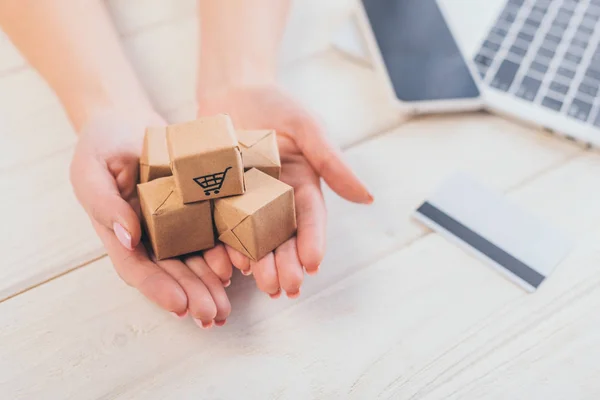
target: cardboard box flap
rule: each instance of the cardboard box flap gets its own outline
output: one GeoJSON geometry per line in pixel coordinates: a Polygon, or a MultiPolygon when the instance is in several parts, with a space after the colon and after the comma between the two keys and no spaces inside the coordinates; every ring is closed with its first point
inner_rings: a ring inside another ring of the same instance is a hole
{"type": "Polygon", "coordinates": [[[164,212],[177,207],[182,204],[181,199],[175,189],[175,183],[173,177],[166,177],[157,179],[151,182],[138,185],[142,197],[140,200],[145,202],[148,210],[152,210],[150,215],[158,215],[164,212]]]}
{"type": "Polygon", "coordinates": [[[239,224],[246,218],[248,217],[248,214],[241,210],[231,206],[229,203],[222,202],[214,206],[214,221],[218,231],[221,232],[233,229],[239,224]]]}
{"type": "Polygon", "coordinates": [[[280,167],[280,161],[274,161],[270,158],[265,155],[264,153],[256,151],[250,151],[246,150],[243,154],[243,160],[244,164],[248,166],[273,167],[280,167]]]}
{"type": "MultiPolygon", "coordinates": [[[[227,203],[233,207],[241,210],[247,215],[251,215],[259,209],[265,204],[265,199],[273,199],[288,191],[293,190],[292,187],[263,173],[255,168],[245,172],[246,193],[242,196],[238,196],[227,198],[227,203]]],[[[219,201],[219,206],[222,204],[219,201]]]]}
{"type": "Polygon", "coordinates": [[[225,232],[219,236],[219,240],[224,243],[230,246],[236,250],[243,254],[248,258],[253,259],[252,255],[248,251],[236,235],[233,230],[230,230],[225,232]]]}
{"type": "Polygon", "coordinates": [[[230,117],[224,114],[207,117],[203,117],[193,121],[167,126],[167,136],[168,150],[171,160],[178,158],[194,157],[198,154],[206,153],[238,147],[238,143],[230,117]]]}
{"type": "Polygon", "coordinates": [[[142,151],[140,158],[140,164],[145,166],[154,165],[169,166],[170,162],[166,140],[166,135],[167,127],[148,127],[145,134],[142,151]]]}
{"type": "Polygon", "coordinates": [[[270,134],[274,134],[274,130],[236,130],[236,135],[239,143],[243,146],[247,148],[251,148],[252,147],[270,134]]]}
{"type": "Polygon", "coordinates": [[[252,151],[244,151],[244,161],[249,165],[262,165],[266,166],[270,165],[279,167],[281,165],[275,131],[273,130],[266,130],[252,131],[240,130],[235,132],[237,133],[239,143],[245,148],[254,150],[252,151]]]}

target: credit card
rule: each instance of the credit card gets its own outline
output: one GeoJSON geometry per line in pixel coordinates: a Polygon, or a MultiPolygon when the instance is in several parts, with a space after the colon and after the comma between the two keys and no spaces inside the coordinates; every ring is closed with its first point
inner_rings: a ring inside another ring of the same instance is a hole
{"type": "Polygon", "coordinates": [[[441,185],[415,212],[415,218],[454,243],[474,254],[512,281],[530,292],[534,292],[573,248],[573,241],[555,227],[506,200],[504,196],[482,185],[466,174],[459,173],[444,181],[441,185]]]}

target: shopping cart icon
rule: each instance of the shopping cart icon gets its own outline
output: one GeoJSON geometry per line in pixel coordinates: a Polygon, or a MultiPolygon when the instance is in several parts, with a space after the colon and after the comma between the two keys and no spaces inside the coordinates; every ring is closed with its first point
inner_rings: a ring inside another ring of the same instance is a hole
{"type": "Polygon", "coordinates": [[[198,177],[193,179],[197,184],[201,186],[204,191],[205,195],[208,196],[212,193],[215,194],[219,194],[221,188],[228,170],[233,167],[228,167],[222,172],[198,177]]]}

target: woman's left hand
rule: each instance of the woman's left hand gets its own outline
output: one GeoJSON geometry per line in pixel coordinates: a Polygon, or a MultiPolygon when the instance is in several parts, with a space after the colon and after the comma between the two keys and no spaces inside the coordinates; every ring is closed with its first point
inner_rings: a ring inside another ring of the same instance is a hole
{"type": "Polygon", "coordinates": [[[299,296],[303,277],[303,266],[309,275],[317,273],[325,253],[326,225],[326,208],[320,184],[322,178],[339,196],[356,203],[370,204],[374,199],[327,139],[321,126],[300,104],[276,85],[261,85],[224,88],[199,95],[199,116],[226,113],[230,115],[236,128],[245,129],[276,129],[282,167],[281,180],[294,187],[298,229],[297,235],[281,245],[273,252],[255,263],[227,245],[227,250],[234,265],[246,275],[253,274],[260,289],[274,298],[279,298],[282,288],[291,299],[299,296]]]}

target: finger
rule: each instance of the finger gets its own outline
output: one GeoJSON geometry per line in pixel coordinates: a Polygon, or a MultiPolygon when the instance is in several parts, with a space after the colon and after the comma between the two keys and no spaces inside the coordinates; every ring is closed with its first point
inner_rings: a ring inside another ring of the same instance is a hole
{"type": "MultiPolygon", "coordinates": [[[[214,300],[209,290],[202,280],[185,264],[181,260],[175,259],[167,259],[169,260],[158,261],[157,264],[174,278],[184,290],[188,298],[188,309],[197,324],[203,328],[207,328],[211,327],[217,313],[217,308],[214,300]]],[[[222,286],[219,281],[219,285],[222,286]]]]}
{"type": "Polygon", "coordinates": [[[224,245],[218,243],[214,248],[204,251],[203,255],[204,259],[210,268],[220,279],[225,287],[229,286],[231,282],[232,270],[232,263],[224,245]]]}
{"type": "Polygon", "coordinates": [[[373,202],[373,197],[365,186],[354,173],[348,165],[342,159],[340,154],[331,144],[326,138],[322,128],[310,115],[304,115],[296,124],[297,133],[293,138],[302,152],[316,171],[335,192],[342,197],[350,201],[360,203],[369,204],[373,202]]]}
{"type": "Polygon", "coordinates": [[[150,260],[143,245],[139,244],[134,251],[127,250],[119,243],[113,232],[96,221],[91,222],[103,243],[118,275],[129,285],[135,288],[160,307],[175,314],[182,315],[186,312],[188,305],[188,299],[183,289],[174,278],[150,260]]]}
{"type": "Polygon", "coordinates": [[[275,262],[274,254],[272,252],[256,262],[254,261],[250,261],[251,268],[255,278],[258,288],[262,291],[268,294],[273,298],[278,298],[281,294],[275,262]]]}
{"type": "Polygon", "coordinates": [[[95,220],[107,228],[113,230],[119,241],[125,248],[132,250],[138,245],[141,235],[141,229],[138,217],[132,207],[122,198],[114,178],[103,161],[96,158],[93,153],[82,150],[76,152],[71,165],[71,179],[76,196],[88,214],[95,220]]]}
{"type": "Polygon", "coordinates": [[[281,288],[286,291],[286,295],[290,298],[295,298],[299,296],[303,278],[303,272],[301,263],[298,255],[296,238],[291,238],[276,249],[275,254],[275,262],[281,288]]]}
{"type": "Polygon", "coordinates": [[[229,246],[225,245],[226,250],[233,265],[241,271],[245,275],[250,275],[251,273],[250,260],[246,256],[229,246]]]}
{"type": "Polygon", "coordinates": [[[323,197],[319,186],[313,183],[307,183],[295,188],[295,200],[297,219],[297,245],[298,253],[301,263],[309,274],[315,274],[318,270],[324,256],[326,243],[326,223],[327,213],[323,197]]]}
{"type": "Polygon", "coordinates": [[[184,259],[186,264],[204,284],[210,293],[216,306],[216,314],[214,318],[215,322],[220,325],[224,322],[231,312],[231,306],[220,278],[213,272],[202,256],[191,256],[184,259]]]}

